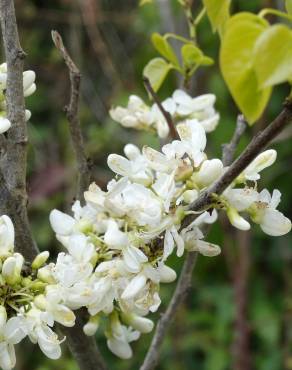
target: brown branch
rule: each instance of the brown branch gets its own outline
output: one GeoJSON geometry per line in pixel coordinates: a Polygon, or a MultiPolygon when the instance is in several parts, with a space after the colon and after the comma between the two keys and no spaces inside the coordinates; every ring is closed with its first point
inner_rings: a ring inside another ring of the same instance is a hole
{"type": "MultiPolygon", "coordinates": [[[[13,0],[0,0],[0,16],[1,26],[8,72],[6,97],[8,114],[8,118],[11,122],[12,126],[8,132],[7,147],[7,151],[2,168],[0,172],[0,202],[1,212],[4,212],[11,217],[15,226],[16,238],[16,249],[23,254],[27,261],[32,261],[38,251],[37,247],[31,235],[27,214],[26,172],[27,160],[27,128],[25,120],[25,111],[23,91],[23,59],[25,55],[20,46],[13,0]]],[[[78,362],[81,370],[88,370],[105,369],[96,345],[93,339],[84,335],[80,322],[80,318],[77,318],[77,326],[66,331],[71,349],[78,362]],[[83,346],[79,348],[81,342],[83,346]]]]}
{"type": "Polygon", "coordinates": [[[246,129],[247,125],[247,123],[244,118],[244,116],[240,114],[237,118],[236,127],[233,136],[231,140],[228,144],[223,144],[222,147],[223,151],[222,160],[224,166],[229,166],[232,162],[234,158],[235,152],[241,138],[246,129]]]}
{"type": "MultiPolygon", "coordinates": [[[[190,205],[189,209],[196,211],[207,209],[211,207],[213,202],[213,194],[218,194],[219,196],[256,157],[286,126],[292,122],[292,102],[288,100],[284,103],[284,108],[282,111],[264,130],[259,132],[253,139],[241,154],[231,165],[225,173],[212,185],[196,200],[190,205]]],[[[195,219],[196,215],[191,214],[184,218],[182,227],[186,227],[188,225],[195,219]]]]}
{"type": "Polygon", "coordinates": [[[88,188],[90,181],[90,172],[89,163],[85,153],[83,136],[81,130],[79,116],[79,107],[80,85],[81,75],[79,70],[74,63],[64,45],[60,34],[56,31],[52,31],[52,38],[56,47],[63,58],[68,68],[70,77],[71,88],[69,105],[65,107],[66,114],[69,124],[70,132],[74,150],[77,164],[78,172],[77,199],[82,200],[84,191],[88,188]]]}
{"type": "Polygon", "coordinates": [[[196,263],[197,257],[197,252],[189,252],[186,257],[184,263],[175,291],[173,295],[165,313],[161,317],[157,324],[157,326],[149,349],[140,370],[150,370],[154,368],[157,364],[159,356],[159,351],[166,333],[171,324],[180,305],[183,301],[191,284],[192,274],[194,268],[196,263]]]}
{"type": "Polygon", "coordinates": [[[0,181],[0,205],[1,213],[5,213],[13,219],[16,237],[15,241],[16,249],[22,253],[26,259],[31,260],[36,256],[37,248],[30,230],[27,214],[26,170],[27,162],[27,127],[25,119],[25,107],[23,91],[23,62],[25,55],[20,45],[15,14],[14,4],[12,0],[0,0],[0,18],[3,41],[7,66],[7,86],[6,93],[7,115],[12,125],[7,134],[6,148],[6,152],[1,164],[3,174],[2,181],[0,181]]]}
{"type": "Polygon", "coordinates": [[[179,138],[173,121],[171,117],[170,113],[165,110],[157,95],[153,89],[150,82],[148,78],[144,76],[143,79],[144,84],[146,89],[149,93],[153,100],[157,105],[159,109],[164,117],[168,125],[169,129],[170,135],[173,139],[177,139],[179,138]]]}
{"type": "Polygon", "coordinates": [[[248,320],[248,292],[250,264],[250,256],[251,234],[250,232],[243,232],[239,230],[233,231],[233,234],[235,238],[238,249],[237,271],[234,275],[233,287],[234,291],[235,309],[235,320],[234,337],[232,346],[233,362],[232,368],[235,370],[251,370],[252,366],[251,364],[250,341],[250,326],[248,320]]]}

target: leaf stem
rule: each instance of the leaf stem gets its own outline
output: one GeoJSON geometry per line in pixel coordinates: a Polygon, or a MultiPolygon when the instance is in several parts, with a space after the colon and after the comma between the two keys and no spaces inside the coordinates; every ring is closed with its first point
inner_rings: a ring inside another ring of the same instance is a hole
{"type": "Polygon", "coordinates": [[[275,9],[270,8],[266,8],[262,10],[258,13],[258,15],[259,17],[264,18],[265,16],[270,14],[275,15],[282,18],[292,21],[292,16],[290,15],[275,9]]]}

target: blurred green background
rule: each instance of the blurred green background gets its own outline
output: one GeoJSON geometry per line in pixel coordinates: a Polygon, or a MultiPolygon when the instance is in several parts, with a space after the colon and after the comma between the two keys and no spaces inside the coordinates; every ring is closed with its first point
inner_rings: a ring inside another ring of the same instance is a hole
{"type": "MultiPolygon", "coordinates": [[[[129,95],[134,93],[148,99],[141,80],[142,69],[151,58],[157,55],[149,40],[152,32],[174,32],[187,36],[187,24],[183,13],[175,0],[157,0],[142,7],[138,7],[138,0],[33,0],[16,0],[16,9],[22,46],[27,54],[26,69],[33,69],[37,75],[37,92],[27,100],[27,106],[32,112],[29,128],[30,139],[28,184],[29,198],[29,212],[34,234],[41,249],[50,249],[53,258],[60,248],[49,225],[48,216],[51,209],[56,208],[68,211],[74,199],[76,169],[66,119],[62,110],[69,98],[69,84],[67,70],[53,45],[50,34],[52,29],[59,30],[72,56],[82,73],[82,94],[80,114],[88,155],[93,164],[93,179],[103,188],[112,175],[106,165],[106,159],[109,153],[121,153],[124,145],[130,141],[140,146],[146,143],[158,147],[158,140],[152,135],[124,129],[109,118],[108,111],[112,104],[125,104],[129,95]]],[[[274,370],[292,369],[292,258],[291,235],[275,238],[265,236],[256,225],[249,235],[233,231],[223,218],[211,231],[207,239],[222,246],[223,253],[214,259],[199,257],[193,278],[193,286],[184,305],[179,310],[162,348],[159,370],[179,370],[184,369],[207,370],[243,369],[274,370]],[[241,357],[251,363],[250,367],[240,367],[241,357]]],[[[216,106],[222,116],[216,132],[209,134],[207,151],[211,157],[221,155],[221,144],[229,140],[233,132],[238,111],[229,94],[216,62],[214,66],[200,69],[193,82],[191,94],[194,96],[208,92],[217,94],[216,106]]],[[[262,177],[259,187],[278,188],[282,193],[281,210],[291,218],[292,203],[291,128],[271,145],[278,151],[278,161],[262,177]]],[[[64,344],[62,359],[56,362],[48,360],[27,341],[18,348],[17,370],[75,370],[77,368],[64,344]]],[[[97,340],[110,369],[139,369],[152,334],[142,336],[133,346],[135,356],[127,362],[114,357],[106,347],[105,338],[97,333],[97,340]]],[[[239,151],[247,144],[252,135],[280,112],[282,103],[289,90],[287,86],[282,85],[275,89],[267,110],[259,122],[246,133],[240,144],[239,151]]],[[[198,29],[199,44],[206,54],[218,60],[219,38],[211,32],[209,21],[205,17],[198,29]]],[[[255,12],[264,7],[283,8],[283,0],[233,0],[232,12],[246,10],[255,12]]],[[[179,77],[172,73],[159,93],[161,99],[169,96],[179,83],[179,77]]],[[[172,284],[162,287],[162,304],[156,318],[163,312],[174,288],[172,284]]],[[[183,261],[173,257],[169,264],[179,272],[183,261]]],[[[201,1],[194,1],[194,12],[199,12],[201,1]]]]}

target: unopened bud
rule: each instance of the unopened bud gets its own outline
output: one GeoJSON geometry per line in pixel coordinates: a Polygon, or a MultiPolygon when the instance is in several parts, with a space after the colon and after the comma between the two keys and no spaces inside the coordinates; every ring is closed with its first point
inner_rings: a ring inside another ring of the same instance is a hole
{"type": "Polygon", "coordinates": [[[96,316],[91,316],[88,322],[83,326],[83,330],[85,334],[85,335],[89,336],[93,336],[96,332],[98,330],[99,324],[100,319],[98,315],[94,315],[96,316]]]}
{"type": "Polygon", "coordinates": [[[50,255],[48,251],[44,251],[44,252],[39,253],[35,258],[32,263],[32,269],[38,269],[42,267],[46,262],[48,260],[49,256],[50,255]]]}

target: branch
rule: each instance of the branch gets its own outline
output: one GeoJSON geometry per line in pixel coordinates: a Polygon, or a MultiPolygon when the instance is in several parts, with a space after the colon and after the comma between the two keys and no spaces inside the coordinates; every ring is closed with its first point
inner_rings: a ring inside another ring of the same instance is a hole
{"type": "Polygon", "coordinates": [[[197,257],[197,252],[189,252],[186,257],[175,291],[165,313],[161,317],[157,324],[156,330],[151,342],[151,344],[140,370],[149,370],[154,369],[157,364],[159,356],[159,351],[167,331],[175,317],[175,313],[176,313],[180,305],[183,301],[191,284],[192,274],[194,268],[196,263],[197,257]]]}
{"type": "MultiPolygon", "coordinates": [[[[257,134],[241,154],[230,166],[222,176],[212,185],[196,200],[190,205],[189,209],[196,211],[202,210],[210,208],[213,202],[213,194],[222,194],[223,192],[236,178],[256,157],[286,126],[292,122],[292,102],[287,99],[284,105],[284,108],[280,114],[262,131],[257,134]]],[[[183,221],[182,227],[184,228],[188,225],[195,219],[196,215],[190,214],[183,221]]]]}
{"type": "Polygon", "coordinates": [[[170,135],[174,140],[179,138],[173,121],[172,120],[170,113],[165,110],[157,95],[153,89],[150,82],[148,78],[144,76],[143,79],[144,84],[146,89],[149,93],[153,100],[157,105],[159,109],[164,117],[168,125],[170,131],[170,135]]]}
{"type": "MultiPolygon", "coordinates": [[[[27,261],[32,261],[38,251],[37,247],[31,235],[27,214],[26,172],[27,160],[27,128],[25,120],[25,109],[23,91],[23,59],[25,55],[20,46],[13,0],[0,0],[0,19],[8,71],[6,99],[7,103],[8,117],[12,124],[12,126],[8,132],[7,151],[3,166],[0,170],[0,203],[1,211],[11,216],[15,225],[16,237],[16,249],[23,254],[27,261]]],[[[105,369],[95,342],[90,338],[84,335],[80,321],[77,317],[77,326],[67,330],[68,341],[72,351],[77,360],[81,370],[88,370],[105,369]],[[83,347],[79,347],[81,342],[83,347]]]]}
{"type": "Polygon", "coordinates": [[[223,150],[222,161],[224,166],[229,166],[232,162],[234,158],[235,152],[241,138],[246,129],[247,125],[243,115],[238,115],[237,119],[236,126],[233,136],[231,140],[228,144],[223,144],[222,146],[223,150]]]}
{"type": "MultiPolygon", "coordinates": [[[[288,124],[292,122],[292,103],[287,100],[283,110],[275,120],[264,130],[256,135],[240,156],[229,168],[218,181],[213,184],[204,194],[191,204],[190,209],[196,211],[209,208],[212,204],[212,194],[221,194],[232,182],[251,162],[266,146],[269,142],[281,132],[288,124]]],[[[190,285],[192,274],[196,262],[197,254],[193,252],[187,254],[182,271],[179,278],[174,294],[166,311],[162,316],[158,323],[149,349],[140,370],[152,370],[157,364],[159,356],[159,351],[167,331],[174,317],[176,312],[186,296],[187,290],[190,285]]],[[[233,155],[243,130],[241,119],[238,119],[236,131],[231,141],[231,148],[229,156],[233,155]]],[[[188,215],[183,221],[181,228],[187,227],[194,219],[197,215],[188,215]]],[[[162,242],[160,238],[158,242],[162,242]]]]}
{"type": "Polygon", "coordinates": [[[71,88],[69,105],[64,108],[69,124],[70,132],[78,169],[77,199],[83,199],[83,194],[88,188],[90,181],[90,170],[88,160],[85,153],[83,136],[81,130],[79,116],[79,107],[80,85],[81,75],[79,69],[78,69],[68,53],[63,43],[62,38],[57,31],[52,31],[52,38],[56,47],[64,60],[68,68],[70,77],[71,88]]]}
{"type": "Polygon", "coordinates": [[[27,214],[26,170],[27,160],[27,127],[25,119],[25,107],[23,91],[23,62],[25,55],[20,45],[16,21],[14,5],[13,0],[0,0],[0,20],[8,72],[7,77],[6,102],[7,104],[7,115],[12,125],[7,134],[6,149],[6,153],[1,164],[3,174],[2,181],[0,181],[0,209],[13,219],[16,233],[16,250],[20,251],[26,259],[31,260],[36,256],[37,248],[30,230],[27,214]]]}

